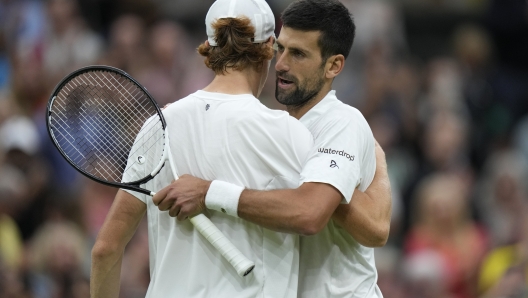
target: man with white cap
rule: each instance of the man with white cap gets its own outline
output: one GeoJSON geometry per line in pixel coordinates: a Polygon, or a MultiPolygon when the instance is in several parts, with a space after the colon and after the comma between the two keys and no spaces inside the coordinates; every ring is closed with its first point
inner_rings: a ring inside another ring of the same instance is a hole
{"type": "MultiPolygon", "coordinates": [[[[262,105],[257,99],[266,80],[273,53],[275,20],[272,11],[264,0],[238,1],[218,0],[211,7],[206,17],[208,38],[197,50],[205,59],[205,64],[215,72],[215,78],[208,86],[172,104],[163,110],[170,133],[171,149],[178,174],[189,174],[209,180],[217,179],[255,189],[293,188],[298,186],[299,174],[313,144],[312,135],[302,124],[285,112],[271,110],[262,105]]],[[[146,297],[293,297],[297,297],[299,266],[298,236],[268,230],[245,220],[217,211],[207,211],[206,215],[233,243],[245,256],[255,262],[255,269],[247,277],[240,277],[230,265],[188,221],[175,221],[176,209],[161,213],[150,197],[130,191],[119,190],[92,250],[91,297],[118,297],[121,265],[124,248],[133,235],[144,214],[147,213],[149,238],[150,282],[146,297]]],[[[173,178],[166,166],[160,174],[146,184],[145,188],[158,191],[171,183],[173,178]]]]}

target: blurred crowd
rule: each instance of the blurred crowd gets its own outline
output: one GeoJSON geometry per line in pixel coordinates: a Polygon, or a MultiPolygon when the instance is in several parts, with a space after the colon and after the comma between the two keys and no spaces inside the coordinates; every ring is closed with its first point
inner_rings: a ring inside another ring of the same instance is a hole
{"type": "MultiPolygon", "coordinates": [[[[343,0],[354,15],[358,30],[356,40],[344,71],[334,83],[339,98],[360,110],[368,120],[376,138],[386,153],[393,194],[392,226],[388,245],[375,251],[380,285],[385,298],[457,298],[528,297],[528,63],[528,1],[521,0],[343,0]]],[[[0,0],[0,298],[89,297],[90,251],[117,190],[96,183],[77,174],[62,158],[52,144],[46,130],[45,111],[48,98],[56,84],[68,73],[83,66],[95,64],[111,65],[127,71],[151,92],[160,105],[175,101],[207,85],[213,76],[194,49],[206,39],[204,22],[206,10],[213,1],[152,0],[0,0]]],[[[122,270],[122,297],[144,297],[149,281],[147,223],[142,223],[126,250],[122,270]]],[[[274,69],[260,99],[270,108],[283,109],[274,99],[274,69]]],[[[277,18],[290,1],[269,0],[277,18]]]]}

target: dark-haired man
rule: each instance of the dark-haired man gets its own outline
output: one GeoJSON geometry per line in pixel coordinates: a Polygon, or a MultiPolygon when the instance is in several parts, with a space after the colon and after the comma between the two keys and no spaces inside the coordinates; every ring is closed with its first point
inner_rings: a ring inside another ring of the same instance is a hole
{"type": "Polygon", "coordinates": [[[354,39],[355,26],[348,10],[337,0],[300,0],[291,4],[282,14],[283,27],[277,41],[276,82],[276,99],[286,106],[289,113],[298,119],[310,130],[315,140],[315,145],[301,173],[300,187],[293,189],[262,191],[250,190],[220,181],[209,182],[186,176],[158,193],[154,200],[160,210],[175,209],[179,219],[183,219],[200,211],[204,201],[207,208],[237,216],[270,229],[301,234],[300,253],[299,297],[360,297],[377,298],[383,296],[376,284],[377,277],[372,246],[383,246],[388,236],[391,208],[389,186],[379,192],[386,194],[372,199],[357,192],[353,195],[355,189],[365,191],[372,181],[376,170],[375,141],[367,122],[358,110],[339,101],[332,89],[332,81],[342,70],[354,39]],[[208,194],[204,197],[196,196],[195,201],[188,199],[199,189],[208,194]]]}

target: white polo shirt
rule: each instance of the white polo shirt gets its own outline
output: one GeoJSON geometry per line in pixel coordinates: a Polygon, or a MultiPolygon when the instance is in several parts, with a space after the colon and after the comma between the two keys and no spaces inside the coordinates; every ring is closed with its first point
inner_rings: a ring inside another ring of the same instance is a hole
{"type": "MultiPolygon", "coordinates": [[[[355,187],[364,192],[372,181],[375,173],[376,164],[375,155],[375,141],[369,125],[361,113],[356,109],[339,101],[335,95],[335,91],[331,91],[325,98],[305,114],[300,120],[312,133],[315,141],[315,146],[301,173],[301,182],[320,182],[332,185],[342,193],[344,203],[350,203],[355,187]]],[[[377,285],[377,273],[374,261],[374,250],[361,245],[342,228],[330,220],[326,227],[318,234],[311,236],[301,236],[300,255],[299,297],[333,297],[381,298],[382,295],[377,285]]]]}
{"type": "MultiPolygon", "coordinates": [[[[163,111],[169,129],[171,149],[179,175],[188,174],[207,180],[221,180],[253,189],[297,188],[302,166],[306,161],[313,145],[312,135],[302,124],[282,111],[269,110],[252,95],[228,95],[198,91],[193,94],[172,104],[163,111]]],[[[253,273],[241,278],[231,266],[201,234],[188,221],[178,221],[166,212],[160,212],[149,197],[134,192],[130,192],[147,205],[151,281],[146,297],[230,297],[297,297],[299,261],[299,236],[271,231],[244,220],[208,209],[205,214],[247,257],[256,263],[253,273]]],[[[157,192],[174,180],[167,164],[154,179],[143,187],[157,192]]],[[[144,176],[140,167],[136,166],[137,177],[144,176]]],[[[124,179],[131,181],[136,174],[132,173],[124,179]]],[[[145,168],[152,169],[151,165],[144,164],[145,168]]]]}

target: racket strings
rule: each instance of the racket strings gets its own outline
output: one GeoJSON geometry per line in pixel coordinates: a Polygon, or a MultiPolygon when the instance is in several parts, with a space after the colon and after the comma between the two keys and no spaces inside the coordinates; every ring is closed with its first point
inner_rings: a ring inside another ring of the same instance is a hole
{"type": "Polygon", "coordinates": [[[163,152],[157,148],[163,148],[164,135],[163,126],[155,105],[141,88],[127,78],[119,74],[106,71],[92,71],[80,74],[65,84],[58,94],[51,109],[53,113],[51,125],[58,142],[64,153],[79,167],[84,171],[96,177],[113,182],[121,182],[125,172],[134,167],[139,163],[148,162],[154,166],[161,160],[163,152]],[[143,160],[131,159],[132,156],[144,156],[143,160]]]}
{"type": "MultiPolygon", "coordinates": [[[[81,159],[81,163],[77,165],[90,172],[95,170],[99,175],[101,177],[109,177],[117,175],[115,171],[112,173],[108,172],[109,168],[105,167],[100,168],[104,173],[99,171],[99,170],[96,166],[96,161],[100,158],[107,162],[112,162],[103,155],[98,156],[89,149],[95,147],[94,141],[100,143],[104,147],[101,149],[109,149],[107,144],[100,138],[96,132],[99,129],[94,129],[88,126],[76,126],[73,135],[66,129],[62,126],[61,122],[57,120],[56,124],[62,128],[59,132],[63,137],[67,137],[61,132],[67,131],[69,138],[63,139],[71,145],[69,149],[71,149],[65,153],[73,160],[79,160],[79,157],[72,154],[72,152],[77,152],[84,160],[81,159]],[[91,141],[89,138],[78,138],[82,134],[96,139],[91,141]],[[75,143],[70,142],[71,138],[75,140],[75,143]]],[[[87,121],[87,118],[81,113],[71,113],[67,117],[68,122],[65,122],[68,127],[70,126],[66,123],[73,121],[75,115],[82,118],[87,121]]],[[[58,102],[57,104],[66,110],[66,107],[64,107],[58,102]]]]}

